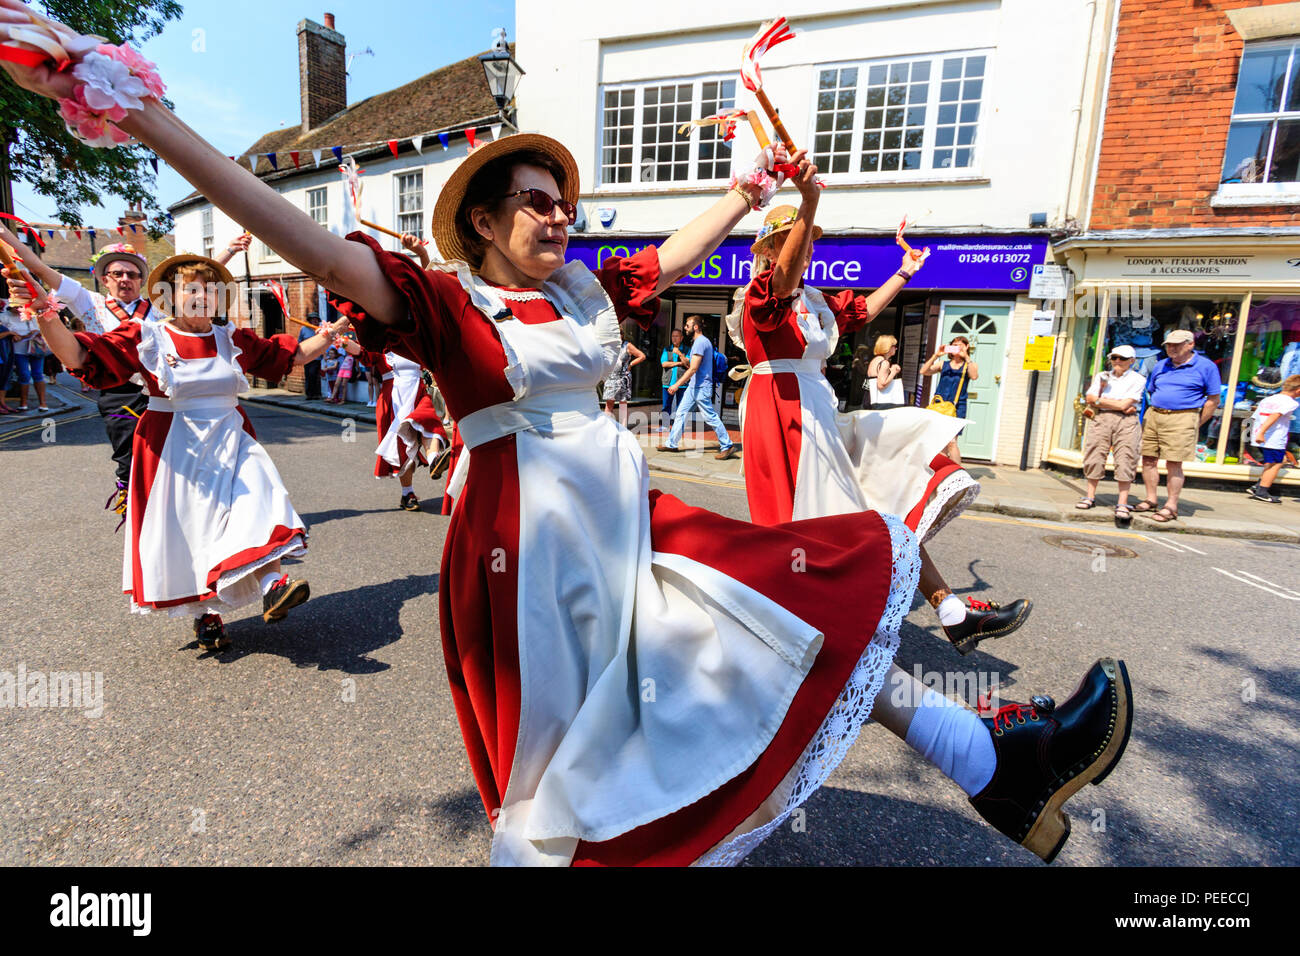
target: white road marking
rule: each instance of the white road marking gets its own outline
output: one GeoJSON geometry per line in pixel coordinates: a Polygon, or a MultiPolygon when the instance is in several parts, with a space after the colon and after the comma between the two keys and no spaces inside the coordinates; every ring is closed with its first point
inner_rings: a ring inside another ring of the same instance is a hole
{"type": "Polygon", "coordinates": [[[1238,573],[1254,580],[1270,586],[1287,595],[1291,595],[1295,600],[1300,600],[1300,593],[1243,570],[1238,570],[1238,573]]]}
{"type": "Polygon", "coordinates": [[[1207,553],[1195,548],[1180,541],[1176,542],[1165,541],[1157,537],[1149,537],[1145,535],[1138,535],[1141,539],[1150,543],[1156,543],[1176,552],[1183,553],[1187,550],[1199,554],[1204,555],[1207,553]]]}
{"type": "Polygon", "coordinates": [[[1293,592],[1283,593],[1275,589],[1276,585],[1268,586],[1238,575],[1248,574],[1245,572],[1233,573],[1220,568],[1214,568],[1214,570],[1234,580],[1260,589],[1286,600],[1300,601],[1300,596],[1293,592]]]}

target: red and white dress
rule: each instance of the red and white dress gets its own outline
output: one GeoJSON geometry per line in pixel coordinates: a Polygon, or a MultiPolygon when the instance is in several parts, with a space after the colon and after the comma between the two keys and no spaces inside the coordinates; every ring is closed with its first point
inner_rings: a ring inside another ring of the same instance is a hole
{"type": "Polygon", "coordinates": [[[763,525],[870,510],[898,515],[923,543],[966,508],[979,493],[979,484],[963,469],[940,453],[966,422],[919,408],[839,413],[836,396],[822,369],[834,352],[840,335],[856,332],[871,320],[863,297],[848,291],[826,298],[816,289],[803,287],[792,298],[778,299],[771,294],[772,269],[760,273],[745,291],[741,315],[744,346],[753,370],[740,404],[746,487],[752,521],[763,525]]]}
{"type": "Polygon", "coordinates": [[[276,468],[259,442],[236,397],[250,390],[245,373],[275,381],[288,373],[298,344],[292,336],[278,335],[266,340],[247,330],[215,325],[207,334],[186,333],[163,322],[125,323],[102,335],[76,333],[89,355],[83,368],[73,373],[93,387],[111,387],[139,374],[150,400],[135,430],[122,587],[136,613],[165,610],[176,616],[224,612],[259,600],[262,592],[254,572],[277,559],[306,553],[306,527],[292,506],[276,468]]]}
{"type": "Polygon", "coordinates": [[[379,439],[376,455],[375,477],[382,478],[397,474],[414,455],[422,466],[428,464],[426,451],[436,439],[444,448],[448,441],[442,418],[424,387],[420,377],[420,365],[391,352],[383,353],[368,352],[366,357],[373,374],[380,374],[382,386],[376,402],[376,422],[379,439]]]}
{"type": "Polygon", "coordinates": [[[477,279],[462,262],[428,272],[357,233],[410,307],[404,324],[384,327],[345,303],[367,348],[392,347],[434,373],[467,449],[457,469],[469,470],[448,527],[439,590],[444,657],[472,769],[493,828],[492,863],[565,865],[730,863],[740,860],[826,779],[859,733],[892,660],[920,567],[914,536],[895,518],[864,512],[766,529],[716,515],[649,488],[647,463],[634,435],[600,410],[595,393],[619,354],[621,320],[654,321],[659,268],[657,248],[604,263],[598,278],[576,261],[555,272],[541,291],[503,289],[477,279]]]}

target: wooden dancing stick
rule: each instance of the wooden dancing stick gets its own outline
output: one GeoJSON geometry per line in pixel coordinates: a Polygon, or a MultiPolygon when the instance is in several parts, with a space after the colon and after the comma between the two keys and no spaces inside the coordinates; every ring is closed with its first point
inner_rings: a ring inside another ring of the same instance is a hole
{"type": "Polygon", "coordinates": [[[3,262],[4,267],[12,271],[16,271],[22,278],[33,301],[40,297],[40,292],[27,271],[19,265],[14,256],[14,249],[6,242],[0,239],[0,262],[3,262]]]}
{"type": "Polygon", "coordinates": [[[313,330],[319,332],[319,326],[312,324],[289,315],[286,315],[286,320],[313,330]]]}
{"type": "Polygon", "coordinates": [[[769,147],[771,143],[762,124],[761,120],[756,112],[752,111],[747,111],[746,115],[761,150],[769,147]]]}
{"type": "Polygon", "coordinates": [[[393,230],[374,223],[362,218],[358,215],[358,222],[363,226],[373,229],[390,236],[400,239],[402,234],[393,230]]]}
{"type": "Polygon", "coordinates": [[[777,111],[764,91],[760,88],[754,91],[754,95],[772,123],[775,134],[782,142],[792,155],[796,150],[794,141],[781,120],[777,111]]]}

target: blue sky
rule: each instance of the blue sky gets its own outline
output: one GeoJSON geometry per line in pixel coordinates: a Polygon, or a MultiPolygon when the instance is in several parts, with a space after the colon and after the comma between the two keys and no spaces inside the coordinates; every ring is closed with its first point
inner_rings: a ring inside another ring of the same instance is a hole
{"type": "MultiPolygon", "coordinates": [[[[444,65],[489,49],[494,28],[505,27],[514,41],[514,0],[474,0],[470,2],[379,0],[182,0],[184,16],[168,23],[162,34],[144,43],[141,53],[157,63],[178,115],[225,154],[240,154],[265,132],[300,122],[296,25],[305,18],[321,23],[327,10],[336,16],[336,29],[346,37],[349,55],[370,48],[375,55],[357,55],[350,64],[348,103],[388,90],[444,65]]],[[[54,221],[54,202],[36,195],[25,183],[14,183],[18,215],[30,221],[54,221]]],[[[163,208],[192,191],[181,178],[161,164],[156,193],[163,208]]],[[[81,210],[87,225],[115,225],[125,203],[116,197],[104,196],[100,207],[81,210]]]]}

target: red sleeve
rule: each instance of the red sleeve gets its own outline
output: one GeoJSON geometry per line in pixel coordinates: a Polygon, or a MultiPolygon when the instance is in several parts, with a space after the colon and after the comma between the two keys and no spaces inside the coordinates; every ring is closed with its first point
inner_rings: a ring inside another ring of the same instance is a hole
{"type": "MultiPolygon", "coordinates": [[[[436,370],[440,358],[454,347],[460,331],[448,306],[454,293],[461,290],[458,279],[452,274],[434,270],[425,270],[408,257],[386,251],[372,238],[359,232],[348,234],[348,240],[367,246],[383,272],[407,304],[409,316],[394,325],[386,325],[370,318],[359,305],[340,297],[331,296],[330,301],[339,311],[350,318],[363,349],[371,352],[391,350],[431,370],[436,370]]],[[[366,254],[367,248],[359,248],[357,254],[366,254]]]]}
{"type": "Polygon", "coordinates": [[[597,273],[597,277],[611,298],[620,321],[634,320],[644,329],[651,326],[658,314],[660,304],[656,292],[661,273],[657,246],[650,245],[629,257],[615,257],[605,260],[597,273]]]}
{"type": "Polygon", "coordinates": [[[825,296],[827,304],[836,317],[838,329],[841,335],[854,333],[865,327],[871,320],[865,297],[850,290],[846,290],[831,296],[825,296]]]}
{"type": "Polygon", "coordinates": [[[774,269],[769,268],[753,278],[747,288],[745,295],[745,308],[755,327],[761,331],[772,331],[785,322],[792,307],[794,296],[779,298],[772,294],[771,287],[774,269]]]}
{"type": "Polygon", "coordinates": [[[123,384],[133,375],[144,371],[138,356],[138,348],[141,338],[141,325],[136,322],[124,322],[112,331],[101,335],[82,332],[74,333],[78,341],[88,352],[87,360],[80,369],[68,369],[74,376],[93,388],[109,388],[123,384]]]}
{"type": "Polygon", "coordinates": [[[279,334],[264,339],[251,329],[239,328],[233,332],[234,345],[241,350],[237,360],[244,372],[269,381],[278,381],[288,375],[293,366],[293,360],[299,344],[293,335],[279,334]]]}

